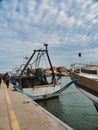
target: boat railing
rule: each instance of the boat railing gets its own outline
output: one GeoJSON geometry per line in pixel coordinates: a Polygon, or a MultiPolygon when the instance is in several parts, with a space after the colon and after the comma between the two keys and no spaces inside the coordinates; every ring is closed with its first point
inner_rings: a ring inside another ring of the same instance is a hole
{"type": "MultiPolygon", "coordinates": [[[[97,75],[98,78],[98,65],[91,64],[79,63],[74,63],[72,64],[71,65],[71,71],[74,72],[79,73],[83,72],[83,68],[84,70],[88,70],[89,72],[89,74],[93,74],[97,75]]],[[[85,73],[86,73],[86,72],[85,71],[85,73]]]]}

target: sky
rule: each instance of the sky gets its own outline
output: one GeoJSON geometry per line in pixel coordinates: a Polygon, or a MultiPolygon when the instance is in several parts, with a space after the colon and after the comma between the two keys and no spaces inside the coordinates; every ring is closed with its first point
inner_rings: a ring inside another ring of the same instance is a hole
{"type": "Polygon", "coordinates": [[[37,49],[44,48],[44,43],[47,43],[51,60],[53,65],[58,66],[66,66],[68,69],[72,63],[80,60],[78,56],[78,52],[82,54],[81,61],[89,63],[94,63],[98,64],[98,0],[0,0],[0,73],[3,72],[10,71],[14,68],[20,66],[24,61],[24,57],[26,56],[30,57],[33,52],[33,50],[37,49]]]}

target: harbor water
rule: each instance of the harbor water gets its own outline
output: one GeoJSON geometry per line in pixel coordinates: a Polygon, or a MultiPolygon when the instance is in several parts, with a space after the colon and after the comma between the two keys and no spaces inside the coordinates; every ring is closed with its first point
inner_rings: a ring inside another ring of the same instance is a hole
{"type": "MultiPolygon", "coordinates": [[[[98,114],[91,100],[83,94],[76,88],[74,84],[72,84],[72,85],[59,95],[59,97],[57,98],[45,101],[39,102],[37,103],[40,105],[48,111],[64,122],[66,123],[74,129],[77,130],[98,130],[98,114]]],[[[62,81],[63,85],[70,81],[70,78],[68,77],[66,77],[62,79],[62,81]]]]}

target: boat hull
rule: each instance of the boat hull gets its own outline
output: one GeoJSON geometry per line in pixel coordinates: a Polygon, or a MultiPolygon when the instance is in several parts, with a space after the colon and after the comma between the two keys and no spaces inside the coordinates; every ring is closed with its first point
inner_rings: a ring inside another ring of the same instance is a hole
{"type": "Polygon", "coordinates": [[[72,80],[75,79],[77,79],[77,82],[74,83],[78,89],[90,99],[92,100],[98,112],[98,81],[95,79],[88,78],[80,75],[78,73],[72,72],[70,76],[72,80]]]}
{"type": "Polygon", "coordinates": [[[89,92],[90,93],[91,93],[96,96],[98,97],[98,81],[97,81],[93,79],[88,78],[80,75],[78,73],[72,72],[70,76],[72,80],[75,79],[77,79],[77,83],[76,81],[75,84],[76,86],[81,88],[89,92]]]}
{"type": "Polygon", "coordinates": [[[70,85],[71,87],[71,83],[72,85],[75,81],[76,83],[76,80],[73,80],[65,84],[65,86],[61,87],[61,85],[57,85],[53,86],[55,85],[48,86],[50,85],[46,86],[47,85],[43,86],[44,85],[41,86],[37,86],[39,87],[35,86],[35,91],[34,88],[21,89],[20,86],[16,85],[14,85],[14,88],[18,91],[26,95],[33,100],[37,100],[35,101],[41,100],[45,100],[53,98],[59,96],[59,94],[69,87],[70,85]]]}

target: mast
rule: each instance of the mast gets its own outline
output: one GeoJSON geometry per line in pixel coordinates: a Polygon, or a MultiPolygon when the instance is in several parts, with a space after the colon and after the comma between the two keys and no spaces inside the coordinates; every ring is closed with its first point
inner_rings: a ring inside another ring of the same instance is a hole
{"type": "Polygon", "coordinates": [[[46,48],[46,54],[51,68],[52,72],[52,84],[55,78],[55,75],[52,65],[48,52],[48,44],[44,44],[44,45],[46,48]]]}

